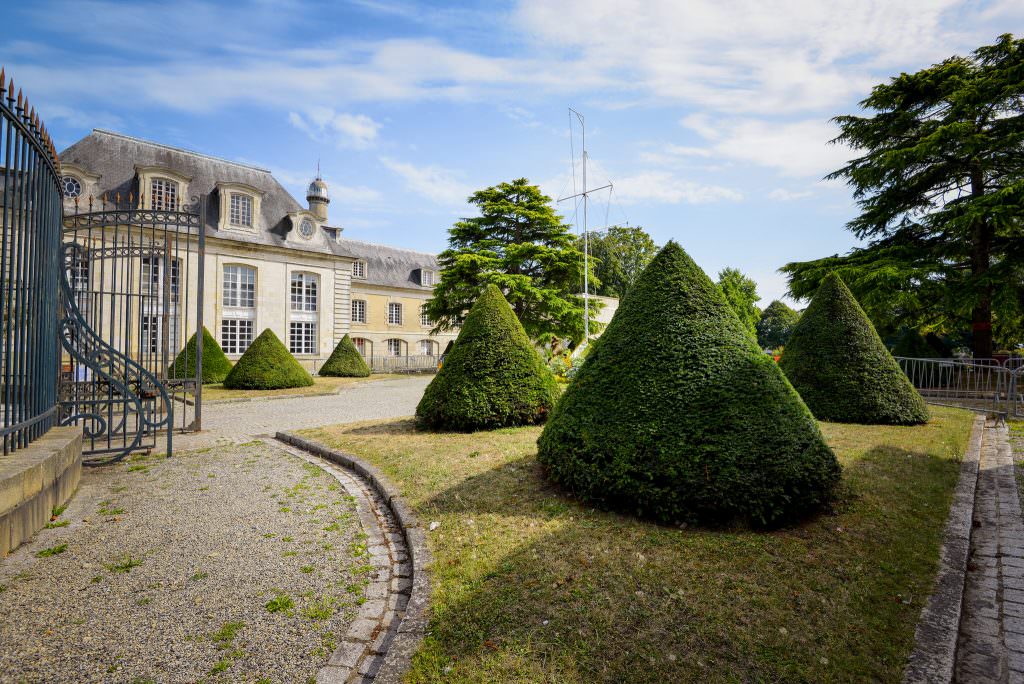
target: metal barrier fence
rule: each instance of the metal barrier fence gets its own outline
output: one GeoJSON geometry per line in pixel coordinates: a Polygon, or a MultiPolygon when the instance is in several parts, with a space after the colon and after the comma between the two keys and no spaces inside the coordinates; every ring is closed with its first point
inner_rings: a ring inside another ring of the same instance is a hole
{"type": "Polygon", "coordinates": [[[1003,362],[993,359],[926,359],[897,357],[898,363],[923,398],[930,403],[1001,414],[1012,417],[1024,417],[1024,397],[1020,396],[1024,388],[1024,364],[1003,362]]]}
{"type": "Polygon", "coordinates": [[[62,194],[57,154],[43,125],[20,91],[15,98],[13,81],[5,83],[6,73],[0,68],[0,229],[2,241],[0,252],[0,411],[2,422],[3,454],[23,448],[49,430],[55,424],[58,371],[58,285],[60,277],[60,258],[62,194]]]}
{"type": "Polygon", "coordinates": [[[436,372],[439,357],[430,355],[391,356],[383,355],[381,356],[372,356],[364,358],[373,373],[409,373],[436,372]]]}

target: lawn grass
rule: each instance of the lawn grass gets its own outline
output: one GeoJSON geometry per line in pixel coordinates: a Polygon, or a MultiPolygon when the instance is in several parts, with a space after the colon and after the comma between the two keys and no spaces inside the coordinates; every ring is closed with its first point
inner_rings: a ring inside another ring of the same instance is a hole
{"type": "Polygon", "coordinates": [[[408,420],[363,423],[303,431],[309,437],[353,453],[383,468],[424,521],[441,523],[427,538],[434,555],[432,617],[429,632],[407,679],[413,682],[602,682],[759,681],[782,682],[899,681],[912,644],[915,625],[932,586],[944,525],[973,416],[963,411],[933,407],[933,421],[921,427],[886,427],[822,424],[844,467],[843,495],[835,510],[799,527],[768,533],[664,527],[578,505],[545,482],[534,457],[539,428],[519,428],[472,434],[419,434],[408,420]]]}
{"type": "Polygon", "coordinates": [[[314,382],[313,386],[268,390],[253,390],[231,389],[226,388],[221,384],[203,385],[203,401],[212,401],[230,399],[312,395],[338,392],[346,387],[357,383],[393,379],[407,376],[395,374],[377,374],[362,378],[314,376],[314,382]]]}

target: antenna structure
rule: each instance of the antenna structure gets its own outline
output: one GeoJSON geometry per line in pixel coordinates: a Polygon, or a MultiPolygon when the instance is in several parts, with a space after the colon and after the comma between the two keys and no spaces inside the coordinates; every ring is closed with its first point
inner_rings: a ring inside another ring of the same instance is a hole
{"type": "Polygon", "coordinates": [[[588,203],[590,194],[599,191],[607,189],[613,189],[613,183],[609,183],[600,187],[592,188],[587,188],[587,165],[588,153],[586,148],[584,116],[570,107],[570,140],[572,135],[571,126],[572,115],[576,117],[581,127],[582,143],[582,191],[556,200],[560,203],[568,200],[582,197],[583,205],[584,268],[584,344],[589,343],[589,316],[590,312],[589,299],[589,243],[588,220],[588,203]]]}

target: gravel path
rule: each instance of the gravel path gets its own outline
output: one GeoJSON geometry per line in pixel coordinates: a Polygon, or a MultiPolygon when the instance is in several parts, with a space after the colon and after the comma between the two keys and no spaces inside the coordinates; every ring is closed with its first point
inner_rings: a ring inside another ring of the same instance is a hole
{"type": "MultiPolygon", "coordinates": [[[[86,470],[80,490],[59,520],[69,525],[43,531],[0,564],[0,682],[195,682],[200,681],[309,682],[356,617],[370,571],[365,556],[365,544],[353,499],[324,471],[265,443],[252,442],[163,457],[139,458],[114,467],[86,470]]],[[[284,401],[267,403],[280,410],[284,401]]]]}

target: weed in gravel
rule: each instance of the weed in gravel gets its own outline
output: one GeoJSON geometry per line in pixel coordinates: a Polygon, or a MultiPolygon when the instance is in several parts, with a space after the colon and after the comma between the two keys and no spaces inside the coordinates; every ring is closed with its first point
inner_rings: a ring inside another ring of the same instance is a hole
{"type": "Polygon", "coordinates": [[[51,511],[51,518],[56,518],[60,516],[67,508],[67,503],[62,505],[54,506],[51,511]]]}
{"type": "Polygon", "coordinates": [[[329,543],[325,543],[320,547],[325,551],[329,551],[334,549],[335,548],[333,544],[329,543]]]}
{"type": "Polygon", "coordinates": [[[302,464],[303,469],[311,476],[315,477],[319,477],[324,474],[324,471],[319,467],[313,464],[306,462],[302,464]]]}
{"type": "Polygon", "coordinates": [[[127,468],[127,472],[138,472],[147,473],[149,470],[149,466],[144,464],[134,464],[136,465],[131,465],[127,468]]]}
{"type": "Polygon", "coordinates": [[[340,531],[340,527],[337,522],[331,524],[324,527],[323,530],[327,532],[335,532],[340,531]]]}
{"type": "Polygon", "coordinates": [[[305,574],[311,574],[314,570],[314,566],[309,565],[305,565],[300,568],[300,572],[304,573],[305,574]]]}
{"type": "Polygon", "coordinates": [[[276,533],[264,533],[261,537],[266,538],[268,539],[276,537],[276,533]]]}
{"type": "Polygon", "coordinates": [[[136,601],[136,605],[140,606],[144,606],[149,605],[152,601],[152,597],[144,597],[136,601]]]}
{"type": "Polygon", "coordinates": [[[294,603],[293,598],[284,593],[279,593],[265,605],[267,611],[271,613],[284,612],[290,616],[294,603]]]}
{"type": "Polygon", "coordinates": [[[69,525],[71,521],[65,520],[60,520],[47,523],[44,527],[44,529],[54,529],[64,527],[69,525]]]}
{"type": "Polygon", "coordinates": [[[244,621],[225,623],[219,630],[210,636],[211,642],[212,640],[219,650],[224,650],[232,646],[234,639],[240,630],[246,626],[244,621]]]}
{"type": "Polygon", "coordinates": [[[0,593],[2,593],[6,592],[8,588],[7,585],[1,584],[0,585],[0,593]]]}
{"type": "Polygon", "coordinates": [[[210,489],[209,486],[203,486],[198,489],[198,491],[207,491],[210,489]]]}
{"type": "Polygon", "coordinates": [[[190,578],[191,581],[199,581],[208,578],[209,574],[204,571],[200,571],[193,574],[190,578]]]}
{"type": "Polygon", "coordinates": [[[92,577],[90,581],[95,584],[98,583],[102,582],[104,578],[102,575],[97,575],[92,577]]]}
{"type": "Polygon", "coordinates": [[[133,679],[131,684],[157,684],[156,680],[152,678],[147,677],[143,678],[141,677],[133,679]]]}
{"type": "Polygon", "coordinates": [[[101,502],[98,511],[99,515],[106,516],[113,516],[125,513],[124,508],[116,507],[111,499],[105,501],[101,502]]]}
{"type": "Polygon", "coordinates": [[[134,568],[142,565],[144,560],[135,558],[130,555],[125,555],[123,558],[115,562],[104,564],[108,571],[116,573],[128,573],[134,568]]]}
{"type": "Polygon", "coordinates": [[[42,558],[54,556],[63,553],[67,550],[68,544],[66,543],[62,543],[36,552],[35,556],[38,558],[42,558]]]}
{"type": "Polygon", "coordinates": [[[353,542],[349,548],[350,554],[355,558],[361,558],[368,555],[367,545],[363,541],[353,542]]]}
{"type": "Polygon", "coordinates": [[[206,476],[209,478],[215,478],[216,476],[216,474],[212,473],[210,473],[206,476]]]}
{"type": "Polygon", "coordinates": [[[237,446],[243,447],[247,447],[256,446],[264,444],[263,440],[254,440],[249,442],[243,443],[237,446]]]}
{"type": "Polygon", "coordinates": [[[291,542],[295,539],[291,536],[285,536],[280,539],[284,542],[291,542]]]}
{"type": "Polygon", "coordinates": [[[279,512],[283,513],[287,513],[291,511],[291,508],[286,506],[282,506],[279,510],[279,512]]]}
{"type": "Polygon", "coordinates": [[[321,634],[321,645],[312,652],[314,657],[324,658],[328,657],[334,652],[337,647],[337,640],[335,635],[332,632],[326,631],[321,634]]]}
{"type": "Polygon", "coordinates": [[[293,551],[286,551],[281,554],[282,557],[289,557],[298,555],[298,551],[297,551],[291,550],[293,551]]]}

